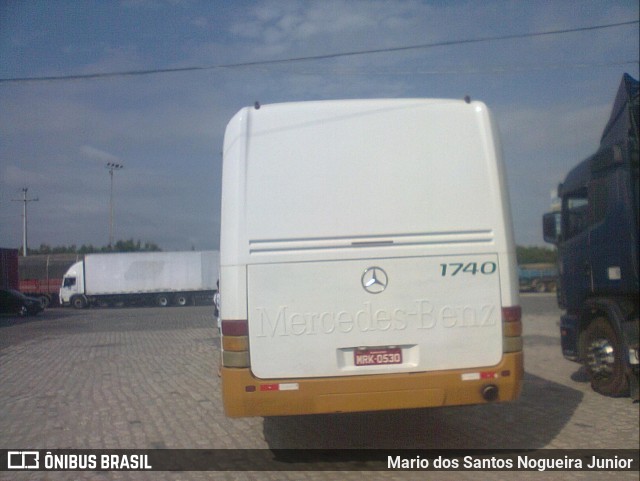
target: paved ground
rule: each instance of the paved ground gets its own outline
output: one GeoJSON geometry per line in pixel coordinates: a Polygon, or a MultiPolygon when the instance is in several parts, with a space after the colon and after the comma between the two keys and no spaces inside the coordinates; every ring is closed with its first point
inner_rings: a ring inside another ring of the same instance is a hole
{"type": "MultiPolygon", "coordinates": [[[[627,399],[610,399],[593,393],[579,366],[561,358],[557,327],[559,315],[553,295],[523,295],[526,374],[522,399],[510,404],[389,412],[273,418],[226,419],[222,410],[217,373],[219,341],[210,307],[105,309],[78,311],[67,309],[49,309],[41,317],[26,319],[0,318],[0,449],[107,448],[337,448],[450,448],[454,449],[609,448],[639,448],[638,406],[627,399]]],[[[363,479],[363,472],[305,472],[101,473],[0,473],[0,479],[165,479],[170,480],[217,479],[363,479]]],[[[372,479],[639,479],[637,473],[384,472],[370,472],[365,477],[372,479]]]]}

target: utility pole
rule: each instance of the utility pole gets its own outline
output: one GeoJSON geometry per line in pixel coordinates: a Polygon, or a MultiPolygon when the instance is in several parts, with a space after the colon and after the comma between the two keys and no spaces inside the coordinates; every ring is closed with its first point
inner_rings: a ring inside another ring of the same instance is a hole
{"type": "Polygon", "coordinates": [[[23,202],[23,212],[22,216],[23,220],[23,256],[28,256],[27,231],[27,206],[28,202],[40,201],[38,198],[27,199],[27,194],[28,188],[22,188],[23,195],[23,199],[10,199],[13,201],[19,202],[23,202]]]}
{"type": "Polygon", "coordinates": [[[113,174],[115,170],[119,170],[125,167],[123,164],[109,162],[106,165],[110,175],[110,216],[109,239],[109,248],[113,245],[113,185],[113,174]]]}

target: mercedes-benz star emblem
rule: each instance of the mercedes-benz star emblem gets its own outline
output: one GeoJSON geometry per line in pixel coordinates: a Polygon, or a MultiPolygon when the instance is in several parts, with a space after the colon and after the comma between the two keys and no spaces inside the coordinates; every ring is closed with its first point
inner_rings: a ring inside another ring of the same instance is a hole
{"type": "Polygon", "coordinates": [[[377,294],[383,292],[386,288],[388,284],[388,278],[386,272],[379,267],[375,266],[374,267],[370,267],[365,270],[362,276],[361,281],[363,288],[368,292],[372,294],[377,294]]]}

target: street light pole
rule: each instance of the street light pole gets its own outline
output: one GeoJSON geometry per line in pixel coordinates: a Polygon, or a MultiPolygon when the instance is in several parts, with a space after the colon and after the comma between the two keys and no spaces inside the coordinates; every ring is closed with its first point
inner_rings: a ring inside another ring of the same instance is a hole
{"type": "Polygon", "coordinates": [[[38,198],[28,199],[27,194],[28,188],[22,188],[23,195],[23,199],[12,199],[12,201],[23,202],[23,254],[25,257],[28,255],[27,232],[27,202],[38,201],[40,200],[38,198]]]}
{"type": "Polygon", "coordinates": [[[118,170],[123,169],[124,165],[117,163],[112,163],[110,162],[105,165],[109,171],[110,177],[110,217],[109,240],[109,248],[113,245],[113,187],[113,176],[114,170],[118,170]]]}

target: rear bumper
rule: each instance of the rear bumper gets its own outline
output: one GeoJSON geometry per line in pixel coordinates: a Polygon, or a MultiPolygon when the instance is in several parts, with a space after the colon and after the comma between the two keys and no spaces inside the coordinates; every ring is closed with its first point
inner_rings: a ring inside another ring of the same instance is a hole
{"type": "Polygon", "coordinates": [[[498,388],[497,401],[509,401],[517,399],[521,390],[524,371],[522,352],[503,354],[502,362],[495,366],[469,369],[382,375],[370,375],[307,379],[264,380],[254,377],[249,369],[222,368],[223,398],[226,415],[233,417],[293,415],[323,413],[369,411],[461,405],[487,403],[481,392],[490,384],[498,388]]]}

